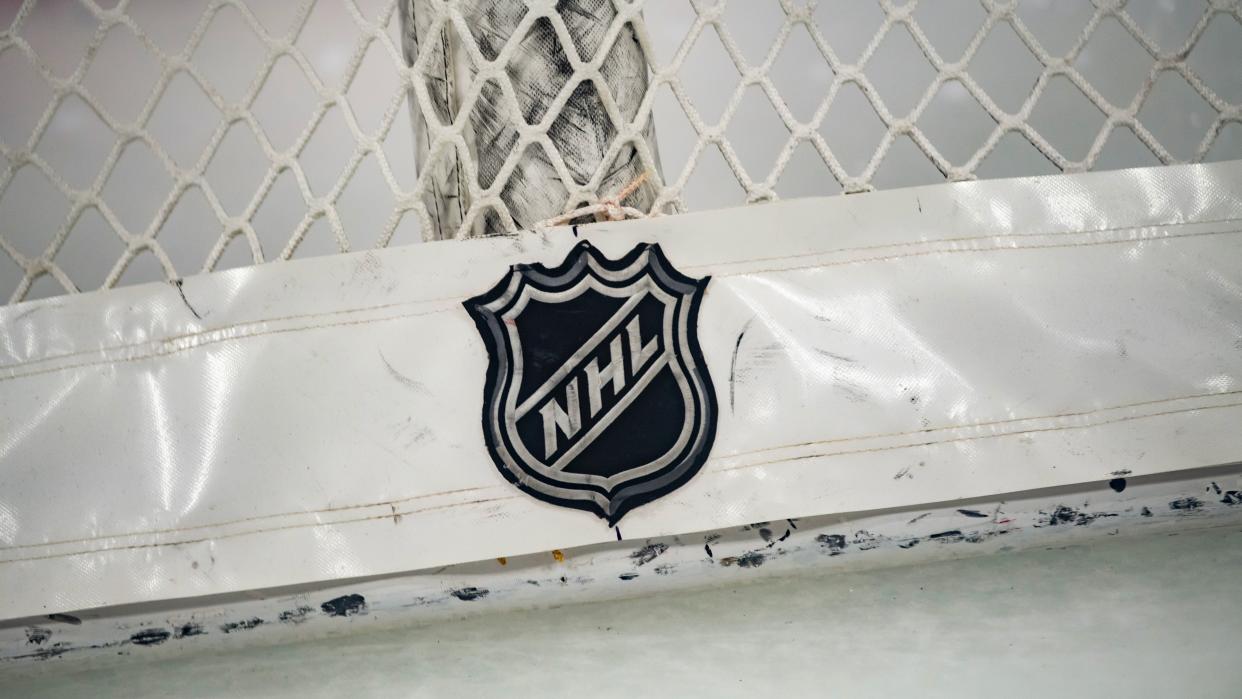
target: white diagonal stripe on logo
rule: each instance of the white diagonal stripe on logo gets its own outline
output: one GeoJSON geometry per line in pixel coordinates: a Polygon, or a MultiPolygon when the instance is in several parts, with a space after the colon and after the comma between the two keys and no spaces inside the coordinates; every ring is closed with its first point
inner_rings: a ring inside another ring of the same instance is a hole
{"type": "Polygon", "coordinates": [[[629,314],[648,294],[648,289],[643,288],[628,299],[615,314],[576,351],[565,362],[556,372],[516,408],[514,421],[519,420],[536,407],[568,376],[572,373],[583,360],[597,349],[626,319],[629,314]]]}
{"type": "Polygon", "coordinates": [[[645,389],[653,379],[670,361],[671,351],[668,347],[651,363],[639,379],[628,387],[625,396],[614,405],[571,447],[550,466],[555,471],[562,470],[587,447],[597,439],[645,389]]]}

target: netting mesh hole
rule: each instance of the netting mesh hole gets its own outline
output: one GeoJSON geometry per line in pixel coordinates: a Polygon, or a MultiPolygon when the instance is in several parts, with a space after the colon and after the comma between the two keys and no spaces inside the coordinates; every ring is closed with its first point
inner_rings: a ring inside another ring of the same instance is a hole
{"type": "Polygon", "coordinates": [[[297,259],[334,254],[342,251],[328,220],[324,217],[319,217],[312,223],[302,239],[290,256],[297,259]]]}
{"type": "Polygon", "coordinates": [[[1128,0],[1125,5],[1125,11],[1145,34],[1153,39],[1160,51],[1167,53],[1175,52],[1184,45],[1192,29],[1202,16],[1205,7],[1202,0],[1128,0]]]}
{"type": "Polygon", "coordinates": [[[220,112],[193,79],[186,72],[177,72],[170,80],[148,123],[148,130],[170,156],[180,167],[190,167],[196,162],[209,142],[212,135],[220,125],[220,112]]]}
{"type": "Polygon", "coordinates": [[[665,176],[668,181],[676,181],[686,168],[694,147],[699,137],[669,85],[665,84],[658,89],[653,104],[653,112],[656,129],[656,135],[665,176]]]}
{"type": "Polygon", "coordinates": [[[0,295],[5,298],[13,296],[26,275],[24,268],[7,255],[4,251],[0,250],[0,295]]]}
{"type": "Polygon", "coordinates": [[[1223,126],[1217,136],[1211,148],[1205,157],[1205,161],[1221,161],[1235,159],[1242,159],[1242,123],[1236,122],[1230,122],[1223,126]]]}
{"type": "Polygon", "coordinates": [[[325,194],[337,185],[339,176],[356,147],[356,143],[342,115],[339,107],[333,106],[323,117],[313,131],[310,138],[298,156],[298,160],[305,174],[312,191],[319,195],[325,194]]]}
{"type": "Polygon", "coordinates": [[[932,66],[904,25],[896,25],[889,30],[864,69],[879,93],[884,105],[897,117],[904,117],[911,112],[935,76],[932,66]]]}
{"type": "Polygon", "coordinates": [[[744,204],[747,200],[747,195],[717,146],[713,144],[707,146],[698,158],[698,162],[683,191],[683,197],[688,207],[700,209],[724,208],[744,204]]]}
{"type": "Polygon", "coordinates": [[[995,129],[997,123],[983,108],[960,81],[953,80],[943,84],[920,117],[917,125],[935,145],[938,151],[954,165],[963,165],[980,148],[995,129]]]}
{"type": "MultiPolygon", "coordinates": [[[[518,228],[528,228],[538,221],[531,215],[532,211],[554,211],[565,207],[568,197],[568,189],[556,172],[546,152],[539,144],[531,143],[524,150],[501,191],[501,197],[518,228]]],[[[483,219],[488,228],[476,232],[480,235],[496,235],[508,229],[498,219],[494,222],[490,219],[483,219]],[[494,223],[501,224],[498,230],[494,223]]]]}
{"type": "Polygon", "coordinates": [[[227,213],[236,216],[244,212],[254,195],[270,164],[263,152],[261,145],[248,124],[244,122],[235,122],[229,128],[209,163],[206,173],[206,179],[227,213]]]}
{"type": "Polygon", "coordinates": [[[94,181],[116,141],[115,135],[88,104],[76,95],[70,95],[61,101],[35,149],[62,178],[73,188],[81,190],[87,189],[94,181]]]}
{"type": "Polygon", "coordinates": [[[870,161],[887,129],[871,103],[857,84],[850,82],[843,84],[826,113],[819,130],[832,153],[847,174],[860,175],[870,161]]]}
{"type": "Polygon", "coordinates": [[[306,128],[314,111],[319,104],[318,98],[302,70],[290,56],[281,56],[274,63],[252,106],[252,110],[272,147],[279,151],[286,151],[292,147],[306,128]]]}
{"type": "Polygon", "coordinates": [[[53,297],[61,295],[66,291],[60,283],[50,274],[45,273],[35,278],[25,297],[28,300],[34,300],[53,297]]]}
{"type": "Polygon", "coordinates": [[[1242,26],[1236,18],[1228,15],[1219,14],[1213,17],[1187,61],[1190,68],[1202,77],[1205,83],[1224,100],[1234,105],[1242,104],[1242,26]]]}
{"type": "Polygon", "coordinates": [[[657,4],[643,8],[648,17],[646,25],[654,55],[650,57],[655,68],[668,67],[697,18],[697,13],[693,8],[690,0],[663,0],[657,4]]]}
{"type": "Polygon", "coordinates": [[[207,0],[178,0],[172,3],[165,0],[132,0],[127,7],[127,12],[160,49],[170,55],[178,55],[182,53],[193,30],[201,19],[204,10],[207,6],[207,0]]]}
{"type": "Polygon", "coordinates": [[[833,176],[827,165],[810,141],[802,141],[797,146],[775,186],[776,193],[782,198],[790,198],[820,196],[836,194],[842,191],[841,185],[833,176]]]}
{"type": "Polygon", "coordinates": [[[467,22],[467,26],[483,57],[489,61],[495,60],[517,26],[528,11],[525,4],[500,2],[489,4],[479,4],[477,13],[472,13],[467,22]]]}
{"type": "Polygon", "coordinates": [[[421,225],[417,213],[411,210],[407,210],[403,214],[397,224],[389,240],[389,246],[399,246],[413,244],[422,242],[421,225]]]}
{"type": "Polygon", "coordinates": [[[169,257],[177,273],[183,277],[203,271],[210,251],[221,234],[221,224],[199,187],[190,187],[181,194],[168,217],[161,226],[157,236],[161,247],[169,257]]]}
{"type": "Polygon", "coordinates": [[[982,5],[976,0],[940,0],[933,3],[919,3],[914,12],[914,17],[942,60],[949,62],[954,62],[961,58],[970,42],[981,28],[987,15],[982,5]]]}
{"type": "Polygon", "coordinates": [[[249,266],[259,261],[255,259],[249,244],[244,235],[238,234],[231,238],[211,269],[219,271],[249,266]]]}
{"type": "Polygon", "coordinates": [[[1129,106],[1151,70],[1154,60],[1116,18],[1109,17],[1102,20],[1075,61],[1075,66],[1100,93],[1114,105],[1120,107],[1129,106]]]}
{"type": "Polygon", "coordinates": [[[905,187],[939,183],[944,181],[944,176],[908,136],[901,136],[895,140],[876,172],[873,182],[876,187],[883,188],[905,187]]]}
{"type": "Polygon", "coordinates": [[[1147,146],[1143,144],[1129,127],[1119,126],[1113,130],[1110,134],[1093,166],[1097,170],[1106,170],[1157,165],[1161,163],[1147,146]]]}
{"type": "Polygon", "coordinates": [[[1032,33],[1045,51],[1054,57],[1066,56],[1076,42],[1081,28],[1087,24],[1094,12],[1090,0],[1020,0],[1017,5],[1017,16],[1032,33]]]}
{"type": "Polygon", "coordinates": [[[53,93],[47,82],[42,79],[33,65],[17,48],[11,48],[0,53],[0,84],[13,94],[22,95],[22,99],[0,99],[0,141],[10,148],[22,147],[26,145],[33,129],[47,107],[53,93]]]}
{"type": "Polygon", "coordinates": [[[397,110],[394,121],[385,136],[381,145],[387,162],[399,189],[404,193],[412,192],[415,188],[417,180],[417,170],[413,156],[415,149],[410,112],[406,107],[397,110]]]}
{"type": "Polygon", "coordinates": [[[8,187],[0,198],[0,234],[22,255],[33,258],[40,256],[54,238],[54,233],[65,221],[69,208],[69,201],[53,185],[39,169],[32,165],[26,165],[17,170],[8,187]]]}
{"type": "Polygon", "coordinates": [[[768,75],[795,118],[804,123],[809,123],[822,101],[826,98],[834,76],[833,71],[804,24],[797,24],[793,28],[770,69],[768,75]]]}
{"type": "Polygon", "coordinates": [[[732,92],[729,88],[739,82],[740,76],[736,67],[726,51],[714,27],[708,26],[701,33],[682,65],[679,75],[683,87],[702,119],[710,125],[719,121],[732,92]]]}
{"type": "Polygon", "coordinates": [[[766,180],[788,139],[790,133],[761,87],[753,85],[745,89],[741,102],[731,118],[726,134],[729,142],[745,170],[755,182],[766,180]]]}
{"type": "Polygon", "coordinates": [[[570,173],[577,184],[584,185],[590,181],[601,164],[603,152],[612,144],[618,133],[602,102],[595,85],[592,81],[584,81],[576,86],[569,101],[548,129],[548,136],[563,158],[570,173]]]}
{"type": "Polygon", "coordinates": [[[160,75],[159,63],[127,26],[119,25],[110,30],[96,54],[84,79],[84,85],[98,100],[103,109],[114,118],[125,123],[135,123],[146,104],[150,94],[160,75]]]}
{"type": "Polygon", "coordinates": [[[1020,133],[1010,132],[1003,135],[994,148],[975,171],[980,178],[996,178],[1054,174],[1061,171],[1020,133]]]}
{"type": "Polygon", "coordinates": [[[1174,158],[1184,159],[1194,154],[1216,116],[1216,112],[1186,81],[1181,75],[1173,71],[1165,71],[1160,74],[1137,116],[1174,158]]]}
{"type": "Polygon", "coordinates": [[[1085,158],[1104,121],[1104,116],[1069,78],[1058,74],[1050,79],[1031,113],[1029,123],[1065,158],[1072,161],[1080,161],[1085,158]]]}
{"type": "Polygon", "coordinates": [[[293,22],[297,15],[302,3],[293,1],[283,2],[264,2],[248,3],[247,7],[268,33],[274,36],[286,36],[293,28],[293,22]]]}
{"type": "Polygon", "coordinates": [[[226,5],[218,11],[208,26],[202,40],[194,52],[191,60],[208,82],[230,103],[239,103],[253,80],[265,56],[265,45],[256,35],[239,10],[226,5]]]}
{"type": "Polygon", "coordinates": [[[348,94],[348,102],[358,122],[359,126],[364,133],[375,133],[382,124],[382,120],[401,90],[401,84],[387,50],[378,42],[372,42],[369,47],[349,87],[348,94]]]}
{"type": "Polygon", "coordinates": [[[110,270],[108,265],[100,264],[101,259],[116,260],[124,252],[125,244],[93,206],[82,211],[55,257],[55,262],[74,282],[78,290],[87,291],[97,289],[103,285],[110,270]]]}
{"type": "Polygon", "coordinates": [[[351,249],[359,250],[373,247],[385,232],[385,226],[394,209],[395,201],[373,154],[364,159],[337,201],[336,206],[343,229],[347,232],[351,249]]]}
{"type": "Polygon", "coordinates": [[[279,173],[252,217],[251,224],[255,230],[265,261],[279,259],[297,227],[306,215],[306,207],[292,170],[285,170],[279,173]]]}
{"type": "Polygon", "coordinates": [[[549,20],[543,17],[534,23],[527,34],[517,45],[517,55],[507,63],[506,70],[514,89],[520,111],[528,124],[535,124],[541,121],[555,97],[568,82],[573,74],[572,66],[549,20]]]}
{"type": "Polygon", "coordinates": [[[38,2],[20,25],[18,32],[29,44],[44,65],[57,77],[65,78],[74,73],[84,56],[92,37],[98,26],[98,21],[86,7],[78,2],[38,2]]]}
{"type": "Polygon", "coordinates": [[[165,271],[154,253],[147,249],[143,249],[129,262],[120,278],[119,285],[130,285],[162,281],[166,278],[165,271]]]}
{"type": "Polygon", "coordinates": [[[159,161],[146,144],[139,140],[127,144],[106,183],[102,193],[103,200],[125,228],[132,234],[141,234],[150,226],[158,208],[168,196],[172,187],[172,180],[159,161]]]}
{"type": "Polygon", "coordinates": [[[357,26],[344,5],[345,0],[320,0],[313,4],[310,15],[299,34],[296,44],[308,60],[321,84],[330,91],[340,90],[349,68],[352,47],[359,33],[357,26]]]}
{"type": "Polygon", "coordinates": [[[990,32],[979,47],[969,65],[970,74],[996,104],[1009,114],[1017,114],[1031,93],[1044,67],[1031,52],[1008,22],[999,22],[990,32]]]}
{"type": "Polygon", "coordinates": [[[859,60],[866,46],[872,41],[886,16],[874,0],[825,0],[816,7],[814,14],[816,24],[841,61],[847,64],[854,64],[859,60]]]}
{"type": "Polygon", "coordinates": [[[755,66],[763,63],[777,36],[785,20],[785,14],[778,3],[748,3],[735,1],[727,4],[722,16],[724,24],[748,65],[755,66]]]}

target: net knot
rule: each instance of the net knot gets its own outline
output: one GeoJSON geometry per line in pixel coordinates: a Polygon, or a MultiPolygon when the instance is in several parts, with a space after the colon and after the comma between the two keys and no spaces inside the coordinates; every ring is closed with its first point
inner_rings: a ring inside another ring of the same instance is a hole
{"type": "Polygon", "coordinates": [[[644,171],[615,194],[602,198],[593,204],[584,206],[540,222],[535,225],[535,229],[543,229],[567,224],[580,216],[594,215],[597,222],[647,218],[653,215],[621,203],[636,191],[649,177],[651,171],[644,171]]]}

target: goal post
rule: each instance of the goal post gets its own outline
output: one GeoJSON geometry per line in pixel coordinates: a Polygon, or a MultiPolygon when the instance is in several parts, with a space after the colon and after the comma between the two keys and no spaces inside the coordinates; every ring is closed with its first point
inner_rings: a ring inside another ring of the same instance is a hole
{"type": "Polygon", "coordinates": [[[436,238],[513,233],[618,192],[645,175],[651,179],[635,188],[624,203],[649,212],[661,179],[648,91],[650,71],[639,37],[643,30],[640,5],[623,5],[621,11],[609,0],[567,0],[557,3],[528,3],[523,0],[470,0],[458,3],[411,0],[403,6],[405,56],[417,75],[410,98],[415,117],[417,159],[425,182],[424,199],[436,238]]]}

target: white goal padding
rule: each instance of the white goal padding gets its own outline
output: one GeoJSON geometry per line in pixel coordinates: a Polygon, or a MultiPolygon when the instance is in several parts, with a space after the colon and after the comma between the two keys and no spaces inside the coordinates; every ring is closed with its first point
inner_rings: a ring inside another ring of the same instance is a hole
{"type": "Polygon", "coordinates": [[[607,541],[691,532],[783,518],[868,510],[1109,479],[1117,471],[1140,475],[1235,462],[1242,456],[1242,294],[1236,282],[1242,254],[1242,162],[935,186],[526,234],[349,254],[0,308],[0,314],[0,527],[0,618],[395,572],[607,541]],[[700,309],[699,336],[720,407],[717,438],[708,463],[686,486],[625,516],[617,532],[589,513],[560,509],[521,494],[502,478],[485,449],[479,418],[488,356],[461,301],[490,289],[514,263],[559,263],[582,237],[615,259],[640,242],[657,242],[683,273],[712,277],[700,309]]]}

